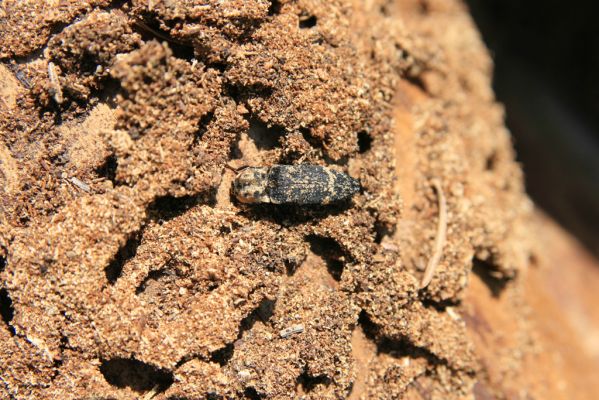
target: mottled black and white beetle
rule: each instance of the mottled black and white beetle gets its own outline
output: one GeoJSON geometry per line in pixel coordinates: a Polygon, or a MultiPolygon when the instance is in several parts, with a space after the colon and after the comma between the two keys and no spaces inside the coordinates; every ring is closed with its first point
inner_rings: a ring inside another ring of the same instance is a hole
{"type": "Polygon", "coordinates": [[[348,175],[322,166],[302,164],[303,165],[276,165],[269,167],[248,167],[240,171],[233,184],[233,194],[241,203],[262,203],[308,205],[324,205],[349,199],[361,189],[358,181],[348,175]]]}

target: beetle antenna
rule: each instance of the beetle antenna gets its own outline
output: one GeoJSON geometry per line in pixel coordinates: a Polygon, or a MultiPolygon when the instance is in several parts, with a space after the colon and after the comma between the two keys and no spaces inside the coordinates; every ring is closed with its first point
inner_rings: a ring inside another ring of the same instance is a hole
{"type": "Polygon", "coordinates": [[[250,166],[245,165],[237,167],[230,165],[230,163],[226,163],[224,167],[234,172],[239,172],[244,169],[248,168],[250,166]]]}

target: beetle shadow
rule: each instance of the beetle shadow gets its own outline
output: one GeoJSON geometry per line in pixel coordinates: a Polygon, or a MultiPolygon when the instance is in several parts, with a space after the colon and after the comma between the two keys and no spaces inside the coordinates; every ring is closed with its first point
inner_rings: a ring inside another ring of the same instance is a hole
{"type": "Polygon", "coordinates": [[[251,220],[269,221],[282,226],[289,227],[297,226],[307,223],[321,220],[328,217],[343,214],[355,206],[352,200],[348,200],[336,203],[325,205],[304,205],[282,204],[254,204],[250,205],[241,203],[235,200],[235,204],[240,208],[240,214],[251,220]]]}

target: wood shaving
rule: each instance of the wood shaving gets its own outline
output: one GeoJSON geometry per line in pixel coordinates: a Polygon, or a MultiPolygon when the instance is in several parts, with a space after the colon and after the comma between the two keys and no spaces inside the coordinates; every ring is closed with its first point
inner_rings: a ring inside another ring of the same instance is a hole
{"type": "Polygon", "coordinates": [[[432,279],[443,253],[443,248],[446,240],[447,222],[447,208],[446,199],[440,183],[436,178],[432,183],[432,184],[437,194],[439,210],[437,232],[434,245],[434,249],[430,259],[429,260],[420,284],[421,289],[429,285],[432,279]]]}

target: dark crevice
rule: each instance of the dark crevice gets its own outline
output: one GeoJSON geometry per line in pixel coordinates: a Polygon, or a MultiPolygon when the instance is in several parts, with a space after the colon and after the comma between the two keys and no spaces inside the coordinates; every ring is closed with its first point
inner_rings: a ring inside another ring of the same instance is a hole
{"type": "Polygon", "coordinates": [[[302,29],[308,29],[316,26],[317,22],[317,18],[313,15],[306,18],[304,18],[300,17],[299,26],[302,29]]]}
{"type": "Polygon", "coordinates": [[[58,126],[64,122],[63,117],[63,112],[68,115],[71,112],[77,112],[73,108],[73,101],[70,97],[66,97],[63,103],[59,104],[53,100],[47,105],[39,104],[39,108],[41,112],[47,112],[52,115],[53,121],[53,125],[58,126]]]}
{"type": "Polygon", "coordinates": [[[344,264],[350,257],[338,242],[331,238],[318,235],[308,235],[306,239],[310,245],[310,248],[313,253],[323,258],[331,275],[336,281],[340,281],[343,274],[344,264]]]}
{"type": "Polygon", "coordinates": [[[313,136],[310,129],[302,127],[298,130],[302,135],[305,141],[309,143],[311,147],[315,149],[320,152],[320,155],[326,163],[330,165],[332,164],[342,166],[346,166],[350,160],[348,155],[343,156],[338,159],[331,158],[327,152],[324,140],[320,138],[313,136]]]}
{"type": "Polygon", "coordinates": [[[401,77],[404,79],[424,92],[424,93],[429,94],[429,92],[425,82],[424,81],[422,77],[422,72],[418,75],[405,74],[405,75],[401,77]]]}
{"type": "Polygon", "coordinates": [[[538,268],[539,266],[539,258],[537,254],[531,252],[529,255],[528,260],[530,267],[534,268],[538,268]]]}
{"type": "MultiPolygon", "coordinates": [[[[52,383],[61,373],[60,368],[64,365],[64,357],[65,359],[64,353],[66,349],[71,349],[69,342],[68,337],[62,334],[60,340],[59,349],[60,357],[54,359],[53,364],[53,368],[54,370],[51,377],[52,383]]],[[[64,311],[63,314],[64,316],[64,311]]]]}
{"type": "Polygon", "coordinates": [[[201,141],[208,128],[209,124],[214,120],[214,112],[209,112],[204,115],[201,118],[198,125],[199,126],[198,130],[195,135],[194,140],[194,145],[198,143],[197,142],[201,141]]]}
{"type": "Polygon", "coordinates": [[[52,125],[57,126],[61,125],[64,122],[63,117],[71,121],[73,116],[79,114],[77,107],[70,96],[65,96],[62,104],[58,104],[55,100],[53,96],[51,96],[49,102],[42,102],[41,97],[36,96],[34,100],[39,111],[39,115],[45,115],[52,119],[52,125]]]}
{"type": "Polygon", "coordinates": [[[271,3],[268,9],[268,15],[271,16],[277,15],[280,13],[281,9],[281,5],[279,0],[271,0],[271,3]]]}
{"type": "Polygon", "coordinates": [[[370,150],[372,146],[373,138],[365,131],[361,131],[357,133],[358,141],[359,153],[363,154],[370,150]]]}
{"type": "Polygon", "coordinates": [[[315,376],[310,375],[308,370],[305,368],[301,375],[297,379],[297,384],[301,386],[305,393],[308,393],[316,389],[318,385],[323,385],[328,387],[332,382],[331,378],[329,376],[322,374],[315,376]]]}
{"type": "Polygon", "coordinates": [[[303,137],[303,136],[298,130],[293,132],[289,132],[286,136],[280,138],[280,144],[283,150],[280,156],[279,161],[280,164],[289,165],[300,163],[310,154],[316,156],[313,151],[309,148],[310,146],[303,137]]]}
{"type": "Polygon", "coordinates": [[[216,203],[216,188],[213,188],[208,191],[193,195],[178,197],[171,196],[169,195],[157,198],[148,207],[148,214],[152,220],[158,221],[160,223],[173,219],[183,214],[190,209],[198,205],[203,204],[213,207],[216,203]]]}
{"type": "Polygon", "coordinates": [[[145,20],[136,18],[133,24],[133,29],[141,36],[144,41],[156,40],[160,42],[168,41],[169,47],[172,51],[174,57],[191,62],[195,58],[194,49],[192,45],[176,39],[172,38],[169,33],[161,29],[158,22],[153,20],[150,16],[145,20]]]}
{"type": "Polygon", "coordinates": [[[60,343],[59,347],[61,354],[67,349],[73,349],[73,348],[69,343],[69,338],[63,334],[60,339],[60,343]]]}
{"type": "MultiPolygon", "coordinates": [[[[256,308],[247,316],[241,321],[236,341],[237,340],[241,339],[245,331],[250,331],[256,322],[256,321],[260,320],[264,323],[268,322],[273,315],[276,302],[265,297],[256,308]]],[[[219,363],[221,366],[225,366],[232,358],[234,354],[234,343],[230,343],[211,354],[211,361],[219,363]]]]}
{"type": "Polygon", "coordinates": [[[293,275],[297,269],[301,264],[303,260],[293,259],[285,259],[284,262],[286,274],[288,276],[293,276],[293,275]]]}
{"type": "Polygon", "coordinates": [[[221,366],[225,366],[232,358],[234,354],[234,343],[229,343],[221,348],[211,353],[210,357],[210,361],[218,363],[221,366]]]}
{"type": "Polygon", "coordinates": [[[10,332],[13,337],[16,333],[15,328],[10,324],[14,316],[14,310],[12,300],[9,295],[8,291],[5,287],[0,290],[0,315],[2,319],[7,326],[10,332]]]}
{"type": "Polygon", "coordinates": [[[387,17],[390,15],[389,8],[387,4],[384,4],[379,7],[379,12],[384,16],[382,17],[387,17]]]}
{"type": "Polygon", "coordinates": [[[259,150],[271,150],[280,146],[280,138],[284,136],[286,132],[284,127],[276,125],[270,126],[256,118],[253,117],[249,119],[249,125],[248,136],[252,139],[259,150]]]}
{"type": "Polygon", "coordinates": [[[131,0],[113,0],[111,4],[108,7],[104,8],[105,10],[109,11],[115,9],[120,9],[127,5],[128,6],[130,6],[131,0]]]}
{"type": "Polygon", "coordinates": [[[425,358],[430,365],[443,365],[454,371],[454,369],[447,360],[439,357],[425,348],[417,346],[411,343],[405,338],[401,339],[391,338],[384,336],[379,333],[379,328],[376,324],[372,322],[370,318],[363,309],[359,316],[358,322],[367,338],[377,345],[377,354],[387,354],[395,358],[401,358],[407,356],[411,358],[425,358]]]}
{"type": "MultiPolygon", "coordinates": [[[[227,365],[234,355],[235,343],[237,340],[241,339],[244,333],[252,328],[257,321],[259,320],[265,323],[269,321],[273,314],[276,303],[276,301],[266,298],[264,298],[254,310],[240,322],[238,333],[235,341],[227,344],[221,348],[211,353],[209,359],[213,362],[217,363],[222,366],[227,365]]],[[[176,365],[177,368],[189,361],[197,357],[196,355],[190,355],[182,358],[176,365]]]]}
{"type": "Polygon", "coordinates": [[[328,155],[326,150],[324,141],[320,138],[313,136],[309,128],[300,127],[299,130],[305,140],[315,149],[321,152],[322,157],[327,164],[332,164],[339,165],[343,166],[348,164],[349,160],[349,156],[344,156],[338,159],[333,159],[328,155]]]}
{"type": "Polygon", "coordinates": [[[393,235],[395,231],[395,227],[394,225],[391,229],[387,224],[380,221],[376,221],[374,225],[375,237],[375,243],[380,244],[383,240],[385,237],[389,237],[393,235]]]}
{"type": "Polygon", "coordinates": [[[244,397],[247,399],[254,400],[258,400],[262,399],[262,396],[258,393],[256,389],[252,387],[247,387],[244,391],[244,397]]]}
{"type": "Polygon", "coordinates": [[[40,60],[44,58],[44,51],[46,48],[46,44],[44,46],[36,49],[27,54],[20,56],[13,56],[12,59],[4,58],[0,58],[0,62],[2,62],[6,65],[9,62],[13,62],[17,66],[22,65],[26,65],[37,60],[40,60]]]}
{"type": "Polygon", "coordinates": [[[61,21],[53,23],[50,28],[50,32],[49,37],[51,37],[57,35],[63,31],[64,29],[70,25],[77,23],[82,17],[83,16],[77,15],[73,20],[66,22],[61,21]]]}
{"type": "Polygon", "coordinates": [[[223,95],[227,97],[229,97],[238,105],[242,104],[244,101],[240,87],[237,86],[227,82],[223,85],[223,95]]]}
{"type": "Polygon", "coordinates": [[[96,174],[100,177],[102,177],[113,183],[113,187],[117,185],[116,178],[116,172],[118,164],[117,160],[116,155],[113,154],[106,158],[105,162],[95,170],[96,174]]]}
{"type": "MultiPolygon", "coordinates": [[[[440,312],[445,312],[447,307],[455,307],[460,305],[460,300],[448,299],[440,301],[435,301],[426,297],[422,302],[423,306],[434,309],[440,312]]],[[[419,292],[423,294],[429,293],[425,289],[423,289],[419,292]]]]}
{"type": "Polygon", "coordinates": [[[419,4],[419,11],[422,15],[426,15],[430,13],[430,8],[429,1],[427,0],[421,0],[419,4]]]}
{"type": "Polygon", "coordinates": [[[144,279],[136,289],[135,294],[139,295],[144,292],[150,280],[158,280],[162,277],[168,275],[170,271],[167,267],[161,269],[157,270],[150,271],[144,279]]]}
{"type": "Polygon", "coordinates": [[[172,372],[158,368],[146,363],[134,359],[117,358],[109,360],[103,360],[100,367],[100,371],[108,383],[119,388],[123,388],[128,387],[137,392],[145,392],[151,390],[158,385],[157,391],[162,392],[172,385],[174,378],[172,372]]]}
{"type": "Polygon", "coordinates": [[[323,156],[323,158],[326,163],[330,165],[347,166],[347,165],[349,161],[349,156],[347,155],[343,156],[339,159],[335,159],[331,158],[326,152],[323,156]]]}
{"type": "Polygon", "coordinates": [[[373,342],[377,341],[378,332],[378,328],[371,320],[366,311],[362,310],[361,309],[358,320],[358,325],[360,325],[366,337],[373,342]]]}
{"type": "Polygon", "coordinates": [[[324,147],[322,141],[312,135],[311,131],[309,128],[301,127],[300,126],[299,131],[302,135],[305,141],[309,143],[312,147],[317,149],[324,150],[324,147]]]}
{"type": "MultiPolygon", "coordinates": [[[[117,79],[110,76],[106,76],[102,77],[100,87],[92,90],[91,97],[96,97],[100,103],[103,103],[107,105],[112,109],[116,109],[118,105],[117,102],[117,95],[122,91],[121,82],[117,79]]],[[[80,106],[89,106],[88,100],[84,99],[80,99],[80,106]]]]}
{"type": "Polygon", "coordinates": [[[264,323],[268,322],[271,318],[274,312],[276,301],[272,299],[264,298],[256,308],[246,317],[241,321],[240,326],[240,330],[238,336],[239,340],[241,338],[243,333],[249,330],[251,330],[255,323],[259,320],[264,323]]]}
{"type": "Polygon", "coordinates": [[[251,220],[258,221],[269,221],[276,224],[287,227],[292,227],[308,223],[312,224],[319,220],[335,215],[340,215],[344,213],[353,206],[350,200],[326,205],[303,205],[283,204],[279,205],[275,204],[256,204],[251,207],[243,208],[240,213],[251,220]]]}
{"type": "Polygon", "coordinates": [[[222,223],[220,227],[219,228],[219,232],[223,235],[225,236],[231,234],[232,232],[237,230],[243,227],[244,225],[237,221],[222,221],[222,223]]]}
{"type": "Polygon", "coordinates": [[[246,99],[258,97],[259,98],[267,98],[272,96],[274,90],[272,86],[269,86],[259,83],[249,85],[229,84],[224,84],[224,90],[225,94],[233,99],[238,104],[242,103],[246,99]]]}
{"type": "Polygon", "coordinates": [[[134,233],[127,241],[117,252],[113,259],[105,269],[105,274],[108,281],[111,285],[115,283],[120,276],[125,263],[134,257],[141,242],[142,237],[142,233],[134,233]]]}
{"type": "Polygon", "coordinates": [[[486,159],[485,165],[485,169],[488,171],[493,171],[496,167],[498,160],[498,156],[496,151],[493,151],[486,159]]]}
{"type": "Polygon", "coordinates": [[[221,73],[225,73],[229,65],[226,62],[222,61],[215,61],[213,62],[206,62],[206,66],[215,70],[221,73]]]}
{"type": "Polygon", "coordinates": [[[321,36],[312,40],[312,44],[317,45],[321,45],[325,42],[323,37],[321,36]]]}
{"type": "Polygon", "coordinates": [[[472,272],[478,276],[489,289],[491,292],[493,297],[499,298],[511,279],[502,276],[494,265],[487,261],[479,259],[475,257],[472,262],[472,272]]]}
{"type": "MultiPolygon", "coordinates": [[[[0,256],[0,272],[4,271],[4,268],[5,270],[7,264],[7,260],[6,256],[0,256]]],[[[4,248],[0,246],[0,253],[6,254],[6,252],[4,248]]]]}

